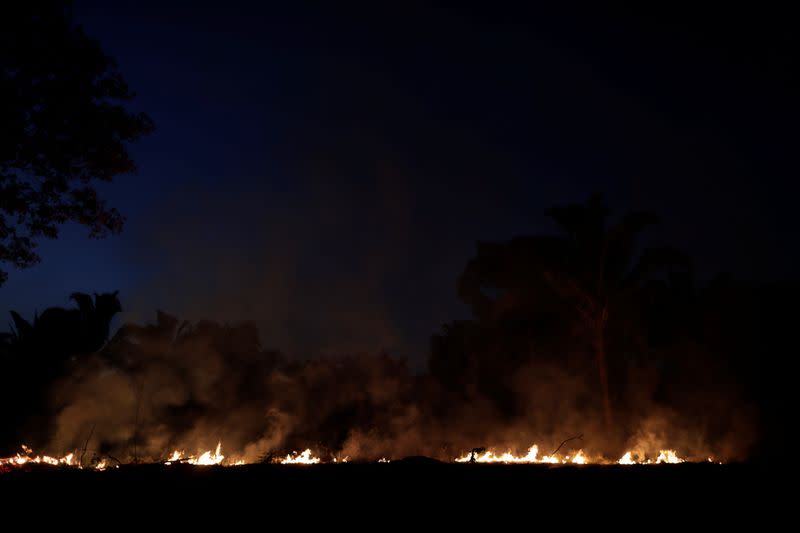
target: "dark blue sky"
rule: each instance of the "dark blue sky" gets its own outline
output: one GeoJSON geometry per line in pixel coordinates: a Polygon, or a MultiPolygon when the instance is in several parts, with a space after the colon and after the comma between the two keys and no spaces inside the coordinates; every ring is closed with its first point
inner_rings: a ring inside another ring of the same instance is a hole
{"type": "Polygon", "coordinates": [[[734,12],[693,17],[611,13],[556,13],[412,8],[353,10],[225,4],[76,1],[74,17],[114,57],[138,97],[132,106],[151,115],[158,131],[131,148],[140,170],[100,189],[128,217],[124,234],[104,240],[88,240],[83,229],[66,226],[60,239],[41,244],[42,264],[25,271],[13,271],[0,293],[3,304],[29,315],[49,305],[66,305],[69,292],[120,290],[125,320],[150,320],[158,307],[188,319],[257,320],[265,345],[300,354],[385,349],[421,364],[430,334],[444,322],[465,315],[455,296],[455,280],[478,240],[503,239],[528,232],[552,230],[542,211],[548,206],[585,199],[593,190],[604,192],[611,207],[652,209],[665,219],[651,237],[686,249],[694,258],[701,278],[725,269],[738,277],[771,280],[793,278],[798,266],[795,233],[797,82],[790,29],[778,21],[734,12]]]}

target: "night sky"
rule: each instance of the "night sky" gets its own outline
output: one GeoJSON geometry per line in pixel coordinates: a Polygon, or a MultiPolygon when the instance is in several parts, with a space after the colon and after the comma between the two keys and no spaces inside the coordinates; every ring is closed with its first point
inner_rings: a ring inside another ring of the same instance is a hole
{"type": "Polygon", "coordinates": [[[115,321],[154,319],[157,307],[187,319],[257,320],[264,344],[299,356],[384,349],[422,366],[430,336],[442,323],[467,314],[456,298],[455,281],[479,241],[554,229],[542,213],[546,207],[585,199],[600,190],[614,210],[649,209],[663,216],[662,226],[649,232],[652,240],[680,247],[692,255],[700,281],[722,270],[744,279],[771,281],[796,278],[800,258],[796,250],[797,44],[788,15],[743,12],[691,13],[552,12],[408,7],[363,9],[260,6],[232,2],[201,8],[198,3],[76,1],[73,16],[114,57],[137,97],[132,106],[151,115],[158,130],[131,148],[140,170],[100,189],[128,219],[123,234],[103,240],[88,240],[84,228],[66,227],[60,239],[41,244],[42,264],[25,271],[13,271],[0,293],[3,309],[15,308],[27,316],[50,305],[67,305],[70,291],[102,292],[119,289],[125,313],[115,321]]]}

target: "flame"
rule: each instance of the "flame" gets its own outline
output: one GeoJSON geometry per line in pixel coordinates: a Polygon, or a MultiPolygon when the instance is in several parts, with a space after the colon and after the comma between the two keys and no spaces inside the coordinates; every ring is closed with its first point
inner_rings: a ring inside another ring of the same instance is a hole
{"type": "Polygon", "coordinates": [[[663,463],[674,464],[686,462],[683,459],[679,458],[674,450],[661,450],[656,460],[656,464],[663,463]]]}
{"type": "Polygon", "coordinates": [[[217,445],[215,452],[213,454],[209,451],[204,452],[195,462],[190,462],[190,464],[205,465],[215,465],[219,464],[223,461],[225,457],[221,453],[221,440],[217,445]]]}
{"type": "MultiPolygon", "coordinates": [[[[528,450],[527,455],[519,457],[514,455],[509,451],[502,454],[498,455],[491,451],[486,451],[481,454],[476,454],[474,458],[474,462],[483,463],[526,464],[540,463],[553,464],[566,463],[566,461],[550,455],[546,455],[539,458],[538,455],[539,450],[538,445],[534,444],[528,450]]],[[[456,459],[459,463],[472,462],[472,453],[468,453],[456,459]]]]}
{"type": "MultiPolygon", "coordinates": [[[[200,456],[196,457],[192,455],[186,456],[184,451],[174,450],[164,464],[169,465],[173,464],[175,462],[181,462],[193,465],[199,465],[204,466],[217,465],[221,464],[225,457],[221,452],[221,441],[219,441],[216,448],[213,452],[209,450],[202,453],[200,456]]],[[[245,464],[242,460],[231,463],[235,466],[245,464]]]]}
{"type": "MultiPolygon", "coordinates": [[[[482,463],[527,464],[575,464],[579,465],[594,464],[610,464],[614,462],[602,457],[588,457],[582,449],[573,456],[546,455],[539,457],[539,448],[535,443],[528,450],[525,456],[517,456],[508,451],[501,454],[488,450],[478,454],[467,453],[455,459],[456,462],[463,463],[471,462],[482,463]]],[[[675,464],[685,462],[685,460],[679,457],[675,450],[666,449],[660,451],[658,456],[654,460],[645,458],[645,454],[632,451],[628,451],[615,463],[622,465],[647,464],[675,464]]]]}
{"type": "Polygon", "coordinates": [[[660,464],[664,463],[669,464],[676,464],[685,462],[685,460],[679,457],[676,451],[671,449],[667,449],[665,450],[660,450],[658,455],[655,460],[650,459],[646,459],[643,453],[628,451],[617,461],[617,464],[623,465],[646,464],[660,464]]]}
{"type": "Polygon", "coordinates": [[[623,465],[632,465],[637,463],[632,459],[632,452],[628,451],[617,461],[618,464],[623,465]]]}
{"type": "MultiPolygon", "coordinates": [[[[474,458],[474,462],[483,463],[534,463],[541,462],[537,460],[538,452],[538,446],[535,444],[528,449],[528,452],[525,456],[519,457],[514,456],[510,451],[497,456],[494,452],[488,450],[480,454],[475,454],[474,458]]],[[[473,462],[473,454],[470,452],[456,459],[456,462],[464,463],[465,462],[473,462]]]]}
{"type": "Polygon", "coordinates": [[[576,455],[572,458],[571,462],[574,464],[587,464],[587,459],[583,452],[583,450],[579,450],[576,455]]]}
{"type": "MultiPolygon", "coordinates": [[[[534,444],[528,448],[525,455],[515,455],[510,451],[499,453],[492,450],[469,452],[455,459],[459,463],[543,464],[571,464],[576,465],[599,464],[638,465],[667,464],[677,464],[687,462],[673,449],[661,449],[655,458],[637,449],[626,451],[617,461],[609,460],[601,456],[587,455],[582,448],[572,456],[555,454],[539,456],[539,446],[534,444]]],[[[33,450],[27,446],[23,445],[20,452],[10,457],[0,459],[0,471],[29,464],[43,464],[84,468],[76,453],[70,453],[61,457],[34,454],[33,450]]],[[[213,465],[222,465],[226,458],[222,453],[222,445],[220,440],[215,449],[205,451],[197,455],[188,455],[182,450],[174,450],[164,462],[168,466],[177,462],[200,466],[213,465]]],[[[321,459],[313,455],[309,448],[301,452],[296,451],[279,460],[280,464],[304,464],[309,465],[322,463],[321,459]]],[[[99,460],[95,456],[90,467],[99,471],[120,467],[104,459],[99,460]]],[[[228,458],[224,465],[229,466],[238,466],[247,464],[244,460],[228,458]]],[[[334,456],[329,462],[336,463],[348,463],[350,458],[334,456]]],[[[713,457],[707,457],[706,461],[716,464],[723,464],[713,457]]],[[[382,463],[390,462],[389,458],[383,457],[376,461],[382,463]]]]}
{"type": "Polygon", "coordinates": [[[169,465],[173,463],[174,462],[179,461],[183,458],[184,452],[176,450],[172,452],[172,453],[165,463],[165,464],[169,465]]]}
{"type": "Polygon", "coordinates": [[[18,453],[11,457],[4,458],[0,458],[0,465],[20,466],[28,464],[46,464],[54,466],[78,466],[74,452],[61,457],[53,457],[45,455],[34,455],[32,449],[25,445],[21,445],[22,453],[18,453]]]}
{"type": "Polygon", "coordinates": [[[294,455],[288,454],[284,459],[279,462],[282,464],[316,464],[320,463],[320,459],[317,457],[313,457],[310,449],[306,449],[306,450],[299,454],[295,451],[294,455]]]}
{"type": "MultiPolygon", "coordinates": [[[[13,467],[20,467],[33,464],[41,464],[53,466],[62,466],[80,468],[85,468],[80,463],[80,458],[73,452],[60,457],[34,454],[33,450],[24,443],[21,447],[21,451],[13,456],[4,458],[0,457],[0,467],[8,468],[13,467]]],[[[117,465],[111,465],[107,460],[103,459],[88,467],[101,471],[110,468],[117,468],[117,465]]]]}

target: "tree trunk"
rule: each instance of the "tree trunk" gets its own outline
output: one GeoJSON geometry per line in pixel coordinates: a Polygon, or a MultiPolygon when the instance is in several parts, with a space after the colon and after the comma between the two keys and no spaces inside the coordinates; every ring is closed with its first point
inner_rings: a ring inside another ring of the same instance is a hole
{"type": "Polygon", "coordinates": [[[607,430],[611,428],[613,421],[609,390],[608,373],[605,344],[605,328],[608,314],[607,307],[603,306],[602,312],[595,325],[594,340],[594,346],[596,362],[600,381],[605,422],[607,430]]]}

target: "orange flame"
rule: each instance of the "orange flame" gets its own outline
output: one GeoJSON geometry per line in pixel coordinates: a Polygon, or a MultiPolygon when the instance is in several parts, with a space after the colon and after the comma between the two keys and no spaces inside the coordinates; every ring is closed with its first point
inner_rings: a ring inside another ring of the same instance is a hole
{"type": "MultiPolygon", "coordinates": [[[[74,452],[61,457],[55,457],[44,455],[34,455],[33,450],[24,444],[21,446],[22,452],[18,453],[11,457],[4,458],[0,458],[0,466],[21,466],[29,464],[45,464],[53,466],[80,466],[74,452]]],[[[103,460],[103,470],[108,466],[103,460]]]]}
{"type": "MultiPolygon", "coordinates": [[[[470,452],[455,459],[456,462],[463,463],[471,462],[482,463],[527,464],[575,464],[579,465],[594,464],[611,464],[615,462],[602,457],[588,457],[583,450],[579,450],[574,456],[547,455],[539,457],[539,447],[534,443],[524,456],[517,456],[509,451],[499,454],[490,450],[474,455],[470,452]]],[[[674,449],[660,450],[659,455],[654,459],[647,459],[643,453],[628,451],[615,463],[622,465],[647,464],[675,464],[685,462],[685,460],[679,457],[674,449]]]]}
{"type": "MultiPolygon", "coordinates": [[[[569,464],[578,465],[601,464],[635,465],[668,464],[677,464],[686,462],[674,449],[662,449],[654,458],[637,449],[627,451],[616,461],[599,456],[588,455],[581,449],[572,455],[549,455],[539,456],[539,447],[535,443],[527,451],[526,455],[516,455],[509,451],[498,453],[493,450],[487,450],[480,453],[467,453],[454,460],[459,463],[475,462],[480,463],[526,464],[569,464]]],[[[70,453],[61,457],[34,454],[30,448],[23,444],[22,451],[13,456],[0,459],[0,468],[7,469],[28,464],[42,464],[83,468],[75,453],[70,453]]],[[[188,455],[182,450],[174,450],[164,462],[167,466],[177,462],[200,466],[215,465],[237,466],[246,464],[244,460],[227,458],[222,453],[221,440],[214,450],[208,450],[196,455],[188,455]]],[[[280,464],[293,464],[308,465],[319,464],[323,462],[319,457],[313,455],[309,448],[301,452],[296,451],[279,460],[280,464]]],[[[100,471],[120,467],[103,459],[98,461],[89,467],[100,471]]],[[[349,457],[333,457],[331,463],[348,463],[349,457]]],[[[708,457],[706,461],[719,464],[723,464],[713,457],[708,457]]],[[[382,457],[377,462],[390,462],[388,458],[382,457]]]]}
{"type": "Polygon", "coordinates": [[[677,464],[686,462],[684,459],[680,458],[675,450],[669,449],[664,450],[660,450],[658,455],[655,460],[646,458],[644,453],[641,453],[637,451],[627,451],[616,463],[622,465],[647,464],[677,464]]]}
{"type": "MultiPolygon", "coordinates": [[[[209,450],[196,457],[192,455],[186,456],[185,452],[176,450],[172,452],[172,453],[165,463],[165,464],[170,465],[176,462],[181,462],[193,465],[209,466],[214,465],[220,465],[226,457],[221,452],[221,441],[219,441],[216,448],[213,452],[209,450]]],[[[231,464],[237,466],[245,463],[242,461],[235,461],[231,464]]]]}
{"type": "Polygon", "coordinates": [[[319,458],[312,456],[312,453],[310,449],[307,449],[301,453],[295,452],[294,451],[294,455],[288,454],[285,458],[280,461],[281,464],[317,464],[321,462],[319,458]]]}
{"type": "Polygon", "coordinates": [[[523,456],[515,456],[509,451],[499,455],[494,452],[489,450],[484,452],[473,457],[472,453],[468,453],[454,460],[460,463],[470,462],[485,463],[524,464],[544,463],[555,464],[566,462],[566,460],[561,460],[554,456],[545,455],[540,458],[538,456],[539,449],[537,444],[533,444],[528,450],[527,454],[523,456]]]}

